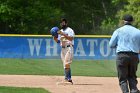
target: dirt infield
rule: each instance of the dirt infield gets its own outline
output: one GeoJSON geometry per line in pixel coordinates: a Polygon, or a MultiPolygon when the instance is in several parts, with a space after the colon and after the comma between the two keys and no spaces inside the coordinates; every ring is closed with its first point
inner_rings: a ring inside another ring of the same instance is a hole
{"type": "MultiPolygon", "coordinates": [[[[44,88],[48,90],[52,93],[121,93],[120,89],[118,85],[118,79],[115,77],[89,77],[77,76],[73,76],[73,80],[74,84],[72,85],[57,85],[57,81],[58,82],[62,81],[64,77],[62,76],[44,76],[26,75],[0,75],[0,86],[7,86],[24,87],[29,87],[40,88],[44,88]]],[[[139,77],[138,82],[140,82],[140,78],[139,77]]],[[[138,84],[138,85],[140,89],[140,84],[138,84]]]]}

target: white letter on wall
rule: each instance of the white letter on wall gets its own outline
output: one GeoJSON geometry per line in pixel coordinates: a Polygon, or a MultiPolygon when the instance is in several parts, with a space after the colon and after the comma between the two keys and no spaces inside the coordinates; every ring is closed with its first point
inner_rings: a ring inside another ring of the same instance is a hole
{"type": "Polygon", "coordinates": [[[78,39],[78,42],[76,50],[74,55],[77,56],[86,56],[83,46],[81,39],[78,39]]]}
{"type": "Polygon", "coordinates": [[[110,54],[111,50],[109,46],[109,41],[107,39],[103,39],[100,44],[100,52],[102,56],[106,57],[110,54]],[[107,48],[108,49],[105,49],[105,46],[106,44],[107,46],[106,45],[107,48]],[[105,55],[104,49],[105,50],[106,50],[106,54],[105,55]]]}
{"type": "Polygon", "coordinates": [[[45,56],[53,56],[58,56],[57,51],[57,43],[53,41],[52,42],[53,42],[53,46],[51,46],[51,41],[53,39],[46,39],[46,52],[45,56]],[[52,55],[51,54],[51,47],[53,51],[52,55]]]}
{"type": "Polygon", "coordinates": [[[89,39],[87,41],[87,46],[89,44],[90,49],[89,52],[90,53],[89,56],[95,56],[94,49],[94,44],[98,45],[96,44],[98,43],[97,40],[89,39]]]}
{"type": "Polygon", "coordinates": [[[42,39],[27,39],[29,44],[30,52],[31,56],[33,56],[34,52],[35,49],[38,57],[39,54],[40,48],[41,47],[42,39]]]}

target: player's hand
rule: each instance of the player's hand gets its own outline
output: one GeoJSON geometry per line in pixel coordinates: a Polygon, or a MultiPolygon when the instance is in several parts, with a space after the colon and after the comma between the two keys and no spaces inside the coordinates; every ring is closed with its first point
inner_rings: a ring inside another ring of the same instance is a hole
{"type": "Polygon", "coordinates": [[[64,33],[60,30],[58,31],[57,32],[57,33],[62,35],[64,33]]]}
{"type": "Polygon", "coordinates": [[[56,40],[57,40],[57,37],[54,36],[53,39],[56,40]]]}
{"type": "Polygon", "coordinates": [[[53,38],[56,43],[58,41],[57,37],[54,36],[53,38]]]}

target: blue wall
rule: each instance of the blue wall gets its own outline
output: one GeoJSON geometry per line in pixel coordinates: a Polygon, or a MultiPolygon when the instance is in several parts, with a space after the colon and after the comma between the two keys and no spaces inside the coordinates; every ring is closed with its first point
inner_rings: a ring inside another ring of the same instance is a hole
{"type": "MultiPolygon", "coordinates": [[[[23,36],[0,36],[0,58],[43,58],[52,59],[56,59],[60,58],[60,54],[61,48],[58,44],[54,42],[52,37],[31,37],[26,36],[22,37],[23,36]]],[[[77,37],[75,38],[74,53],[74,58],[77,59],[96,59],[94,60],[103,59],[111,59],[115,58],[115,50],[110,49],[108,45],[109,39],[111,38],[91,37],[77,37]]]]}

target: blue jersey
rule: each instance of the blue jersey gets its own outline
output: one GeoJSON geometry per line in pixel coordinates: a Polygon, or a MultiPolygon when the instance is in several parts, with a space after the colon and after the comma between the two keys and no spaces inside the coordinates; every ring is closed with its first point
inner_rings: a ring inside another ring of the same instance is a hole
{"type": "Polygon", "coordinates": [[[140,30],[130,25],[125,25],[115,30],[110,40],[109,45],[111,48],[117,48],[116,51],[117,52],[123,52],[127,51],[128,53],[128,51],[138,53],[140,52],[140,30]]]}

